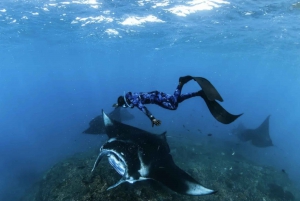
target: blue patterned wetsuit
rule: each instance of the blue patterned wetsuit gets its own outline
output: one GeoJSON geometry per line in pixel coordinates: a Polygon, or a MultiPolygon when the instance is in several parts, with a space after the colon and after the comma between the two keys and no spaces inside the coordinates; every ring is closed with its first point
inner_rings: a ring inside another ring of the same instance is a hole
{"type": "Polygon", "coordinates": [[[181,94],[182,86],[183,85],[178,85],[174,93],[174,95],[172,95],[157,91],[155,91],[144,93],[137,93],[129,92],[125,94],[125,98],[126,102],[130,108],[136,107],[140,109],[142,111],[152,120],[154,117],[144,105],[145,104],[156,104],[164,108],[172,110],[176,110],[178,106],[178,104],[187,99],[192,97],[199,96],[198,92],[189,93],[183,94],[181,94]]]}

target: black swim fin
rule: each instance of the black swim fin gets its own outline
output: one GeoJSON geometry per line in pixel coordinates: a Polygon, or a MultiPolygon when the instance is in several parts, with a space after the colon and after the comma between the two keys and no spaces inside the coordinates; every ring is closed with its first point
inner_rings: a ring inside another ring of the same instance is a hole
{"type": "Polygon", "coordinates": [[[209,101],[212,101],[217,100],[221,102],[223,102],[223,99],[219,93],[213,85],[206,79],[202,77],[193,77],[194,80],[199,84],[206,96],[209,101]]]}
{"type": "Polygon", "coordinates": [[[229,124],[236,120],[238,117],[242,115],[243,114],[235,115],[231,114],[224,109],[219,103],[214,100],[210,101],[206,95],[204,91],[200,90],[202,91],[199,91],[199,95],[203,98],[209,110],[214,117],[215,119],[224,124],[229,124]]]}

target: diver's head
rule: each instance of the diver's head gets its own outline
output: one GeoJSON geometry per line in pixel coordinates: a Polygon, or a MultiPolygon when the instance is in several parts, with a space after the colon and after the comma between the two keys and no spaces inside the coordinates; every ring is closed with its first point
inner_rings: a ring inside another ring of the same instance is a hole
{"type": "Polygon", "coordinates": [[[124,96],[119,96],[117,100],[117,103],[114,104],[113,107],[127,107],[126,102],[125,104],[124,96]]]}

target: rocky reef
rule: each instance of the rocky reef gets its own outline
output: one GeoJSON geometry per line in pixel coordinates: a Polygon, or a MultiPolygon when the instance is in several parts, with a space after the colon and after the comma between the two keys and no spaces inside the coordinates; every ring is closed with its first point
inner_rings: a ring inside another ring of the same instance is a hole
{"type": "Polygon", "coordinates": [[[102,200],[111,201],[127,200],[134,201],[194,201],[198,200],[205,201],[244,201],[248,200],[259,201],[286,201],[299,200],[299,192],[290,181],[286,173],[270,167],[264,167],[247,160],[237,153],[235,153],[230,149],[198,143],[177,141],[178,140],[169,140],[172,155],[176,164],[196,179],[204,186],[218,191],[216,194],[204,196],[186,196],[175,193],[158,183],[150,180],[138,182],[133,184],[125,183],[108,191],[106,189],[117,182],[121,177],[109,164],[107,160],[102,160],[96,170],[91,174],[91,170],[98,154],[98,148],[92,151],[84,153],[79,153],[69,158],[54,165],[34,187],[22,199],[22,201],[98,201],[102,200]]]}

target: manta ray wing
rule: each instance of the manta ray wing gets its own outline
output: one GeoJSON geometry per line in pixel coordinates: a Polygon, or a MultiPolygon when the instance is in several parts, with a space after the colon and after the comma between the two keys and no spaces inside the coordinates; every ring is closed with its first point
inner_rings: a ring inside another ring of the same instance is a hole
{"type": "MultiPolygon", "coordinates": [[[[83,132],[83,133],[88,134],[105,134],[105,126],[103,122],[103,115],[98,115],[89,122],[89,128],[84,131],[83,132]]],[[[134,116],[128,112],[129,111],[125,109],[121,109],[120,107],[118,107],[108,114],[109,117],[117,121],[123,121],[130,120],[134,118],[134,116]]]]}
{"type": "Polygon", "coordinates": [[[216,192],[216,191],[206,188],[201,185],[193,178],[175,164],[170,154],[169,154],[164,157],[157,163],[155,165],[151,170],[150,168],[150,173],[149,178],[153,179],[165,185],[165,186],[178,193],[188,195],[203,195],[212,194],[216,192]]]}
{"type": "Polygon", "coordinates": [[[102,115],[100,115],[91,120],[89,124],[89,128],[84,131],[83,132],[83,133],[88,134],[101,134],[105,133],[105,127],[103,122],[103,118],[102,115]]]}
{"type": "Polygon", "coordinates": [[[238,136],[240,140],[245,142],[248,141],[252,140],[254,135],[255,135],[255,130],[251,129],[245,129],[245,130],[238,134],[238,136]]]}
{"type": "Polygon", "coordinates": [[[253,130],[252,143],[254,146],[259,147],[266,147],[273,146],[273,145],[269,132],[269,122],[270,116],[271,115],[267,116],[263,123],[257,128],[253,130]]]}

